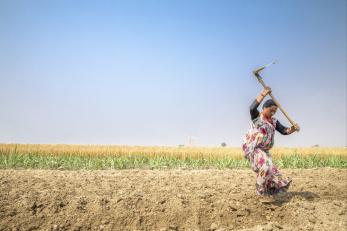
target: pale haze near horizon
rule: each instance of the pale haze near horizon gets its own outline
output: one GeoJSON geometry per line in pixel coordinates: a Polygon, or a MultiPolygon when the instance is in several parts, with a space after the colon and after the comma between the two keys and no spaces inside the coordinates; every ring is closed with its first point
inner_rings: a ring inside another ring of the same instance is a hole
{"type": "MultiPolygon", "coordinates": [[[[275,135],[275,146],[347,146],[346,72],[346,1],[341,0],[331,1],[114,1],[8,1],[0,0],[0,143],[37,143],[163,145],[175,146],[181,144],[187,144],[189,137],[194,137],[194,144],[203,146],[218,145],[225,141],[228,146],[240,146],[242,138],[250,126],[249,106],[262,88],[252,74],[253,69],[274,60],[279,62],[263,72],[264,79],[289,115],[301,126],[301,131],[289,136],[275,135]]],[[[288,127],[289,123],[279,110],[275,116],[288,127]]]]}

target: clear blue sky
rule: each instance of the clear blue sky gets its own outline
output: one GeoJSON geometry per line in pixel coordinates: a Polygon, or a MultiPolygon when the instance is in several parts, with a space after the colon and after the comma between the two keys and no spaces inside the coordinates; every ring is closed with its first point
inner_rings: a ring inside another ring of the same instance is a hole
{"type": "MultiPolygon", "coordinates": [[[[68,143],[154,145],[172,145],[185,144],[190,136],[194,136],[196,145],[218,145],[223,141],[232,146],[240,146],[242,136],[249,130],[250,122],[248,107],[261,90],[261,86],[252,75],[253,69],[275,59],[279,62],[263,73],[265,81],[273,89],[273,93],[296,122],[300,124],[302,131],[290,136],[276,135],[276,145],[281,146],[310,146],[316,144],[324,146],[346,146],[346,97],[346,0],[228,1],[142,1],[28,1],[0,0],[0,143],[68,143]]],[[[285,125],[289,124],[279,110],[276,117],[285,125]]]]}

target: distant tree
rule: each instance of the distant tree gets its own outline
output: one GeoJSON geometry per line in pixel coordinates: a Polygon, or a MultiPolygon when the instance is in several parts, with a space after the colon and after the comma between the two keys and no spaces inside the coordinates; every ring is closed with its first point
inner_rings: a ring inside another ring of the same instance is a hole
{"type": "Polygon", "coordinates": [[[319,145],[317,144],[313,145],[311,146],[313,147],[319,147],[319,145]]]}
{"type": "Polygon", "coordinates": [[[222,147],[226,147],[228,145],[224,142],[222,142],[221,145],[222,147]]]}
{"type": "Polygon", "coordinates": [[[178,147],[184,147],[184,145],[183,144],[179,144],[178,147]]]}

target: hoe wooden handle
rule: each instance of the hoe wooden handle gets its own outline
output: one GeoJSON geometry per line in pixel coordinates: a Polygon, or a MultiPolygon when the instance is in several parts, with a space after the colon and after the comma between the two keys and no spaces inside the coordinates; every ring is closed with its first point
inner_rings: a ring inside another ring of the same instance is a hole
{"type": "MultiPolygon", "coordinates": [[[[298,128],[298,125],[291,119],[287,113],[281,106],[277,99],[274,97],[272,93],[269,93],[270,96],[274,101],[278,107],[288,120],[292,125],[298,128]]],[[[261,83],[264,88],[266,87],[266,85],[263,80],[261,76],[257,73],[255,73],[255,75],[260,83],[261,83]]]]}

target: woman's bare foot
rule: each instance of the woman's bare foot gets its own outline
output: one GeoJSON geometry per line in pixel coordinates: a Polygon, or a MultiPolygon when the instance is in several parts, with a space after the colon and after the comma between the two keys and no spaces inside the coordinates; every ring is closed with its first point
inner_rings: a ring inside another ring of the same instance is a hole
{"type": "Polygon", "coordinates": [[[259,195],[258,198],[260,202],[266,204],[271,203],[275,201],[273,196],[267,195],[259,195]]]}

